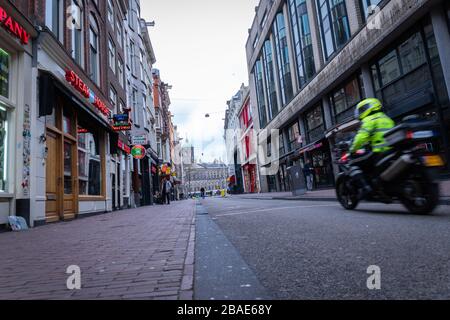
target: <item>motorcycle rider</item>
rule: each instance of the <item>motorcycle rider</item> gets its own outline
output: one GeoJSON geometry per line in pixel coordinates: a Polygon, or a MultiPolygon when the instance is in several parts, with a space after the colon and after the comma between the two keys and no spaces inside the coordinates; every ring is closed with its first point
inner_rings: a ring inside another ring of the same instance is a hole
{"type": "MultiPolygon", "coordinates": [[[[355,118],[361,120],[361,126],[352,144],[350,151],[353,154],[360,149],[367,145],[371,147],[372,153],[369,159],[362,159],[361,161],[369,161],[365,165],[372,166],[380,154],[390,150],[385,141],[384,134],[395,126],[395,122],[382,111],[382,105],[381,101],[375,98],[369,98],[360,102],[356,107],[355,114],[355,118]]],[[[353,180],[360,190],[359,198],[364,198],[367,194],[371,193],[372,189],[366,180],[360,166],[358,166],[357,160],[353,162],[357,164],[351,174],[353,180]]]]}

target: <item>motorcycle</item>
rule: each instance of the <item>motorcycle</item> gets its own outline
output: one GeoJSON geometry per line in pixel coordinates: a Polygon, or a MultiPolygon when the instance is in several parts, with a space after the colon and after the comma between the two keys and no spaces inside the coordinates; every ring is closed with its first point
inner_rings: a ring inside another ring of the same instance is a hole
{"type": "Polygon", "coordinates": [[[375,201],[388,204],[400,201],[412,214],[430,214],[437,206],[439,202],[439,184],[437,180],[439,168],[445,165],[437,151],[439,132],[439,128],[437,124],[431,121],[423,120],[416,116],[411,116],[406,118],[397,126],[385,133],[385,138],[387,146],[391,147],[390,151],[377,156],[367,148],[362,149],[353,154],[349,153],[351,141],[345,141],[338,144],[335,150],[338,159],[337,163],[341,171],[336,181],[336,192],[338,201],[346,210],[354,210],[361,200],[375,201]],[[357,184],[352,177],[357,170],[361,171],[372,190],[368,195],[362,198],[357,184]]]}

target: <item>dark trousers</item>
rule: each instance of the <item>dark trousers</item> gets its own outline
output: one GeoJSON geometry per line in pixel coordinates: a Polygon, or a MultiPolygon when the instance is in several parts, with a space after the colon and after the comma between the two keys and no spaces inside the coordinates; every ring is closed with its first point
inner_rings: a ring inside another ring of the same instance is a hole
{"type": "Polygon", "coordinates": [[[166,203],[170,205],[170,193],[164,192],[163,195],[163,204],[165,204],[166,203]]]}

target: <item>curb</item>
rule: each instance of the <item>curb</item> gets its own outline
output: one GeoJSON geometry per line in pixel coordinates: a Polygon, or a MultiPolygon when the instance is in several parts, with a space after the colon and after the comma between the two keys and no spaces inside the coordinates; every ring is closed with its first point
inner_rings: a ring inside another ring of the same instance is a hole
{"type": "Polygon", "coordinates": [[[179,296],[179,300],[193,300],[194,278],[195,246],[195,229],[196,213],[196,209],[194,205],[193,212],[193,217],[191,223],[190,235],[189,237],[186,256],[185,258],[183,275],[182,279],[180,292],[179,296]]]}

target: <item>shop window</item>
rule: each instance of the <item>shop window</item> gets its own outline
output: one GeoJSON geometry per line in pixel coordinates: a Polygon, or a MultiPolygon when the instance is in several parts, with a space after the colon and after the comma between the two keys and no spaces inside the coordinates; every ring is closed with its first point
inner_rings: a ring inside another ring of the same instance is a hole
{"type": "Polygon", "coordinates": [[[341,123],[352,118],[354,113],[354,108],[362,99],[361,89],[360,84],[359,78],[355,77],[347,83],[342,87],[332,93],[330,97],[331,105],[333,109],[334,119],[337,124],[341,123]]]}
{"type": "Polygon", "coordinates": [[[295,122],[288,130],[288,145],[289,151],[293,151],[299,147],[300,147],[300,133],[299,126],[298,122],[295,122]]]}
{"type": "Polygon", "coordinates": [[[0,103],[0,192],[8,192],[7,187],[8,165],[7,160],[8,162],[8,126],[7,111],[0,103]]]}
{"type": "Polygon", "coordinates": [[[307,112],[305,118],[307,132],[309,140],[310,144],[311,143],[319,139],[323,136],[324,131],[324,127],[322,109],[320,105],[307,112]]]}
{"type": "Polygon", "coordinates": [[[93,131],[92,132],[80,126],[78,136],[78,155],[79,177],[79,194],[82,196],[101,196],[102,173],[101,175],[102,167],[100,144],[100,136],[97,132],[93,131]]]}
{"type": "Polygon", "coordinates": [[[279,135],[279,155],[280,157],[284,155],[285,153],[284,138],[283,133],[284,135],[283,131],[280,130],[279,135]]]}
{"type": "Polygon", "coordinates": [[[10,56],[7,52],[0,48],[0,96],[2,96],[6,98],[9,98],[10,75],[10,56]]]}

